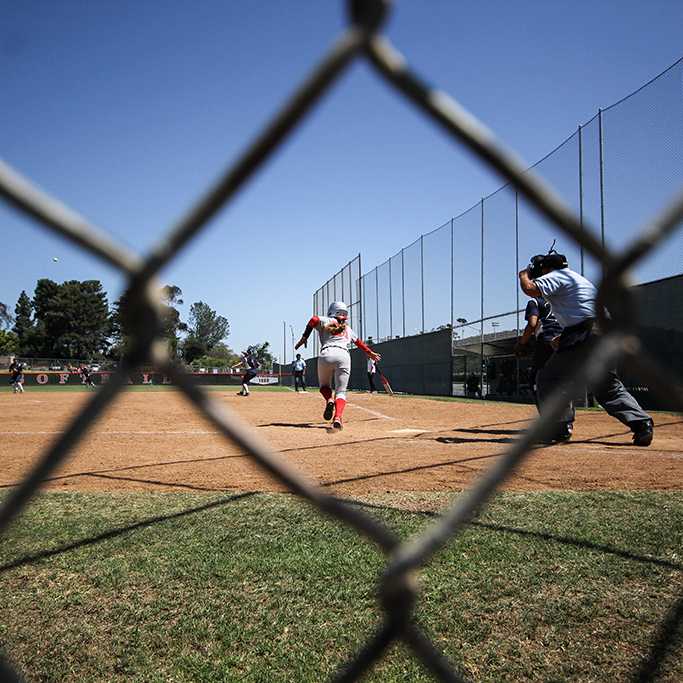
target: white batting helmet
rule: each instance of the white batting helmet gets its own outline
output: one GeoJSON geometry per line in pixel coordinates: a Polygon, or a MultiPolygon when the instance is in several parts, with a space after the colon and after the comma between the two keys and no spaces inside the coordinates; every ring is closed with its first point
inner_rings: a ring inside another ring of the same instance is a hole
{"type": "Polygon", "coordinates": [[[330,304],[328,308],[328,317],[348,319],[348,307],[344,302],[338,301],[330,304]]]}

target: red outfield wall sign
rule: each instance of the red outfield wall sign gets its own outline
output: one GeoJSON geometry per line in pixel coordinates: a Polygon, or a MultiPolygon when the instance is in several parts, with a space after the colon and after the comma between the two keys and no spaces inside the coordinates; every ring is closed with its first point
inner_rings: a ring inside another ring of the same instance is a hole
{"type": "MultiPolygon", "coordinates": [[[[24,372],[25,386],[38,385],[84,385],[85,382],[78,373],[60,372],[49,371],[51,372],[24,372]]],[[[232,374],[192,373],[189,375],[196,384],[211,385],[241,385],[241,375],[232,374]]],[[[163,374],[154,372],[130,373],[128,383],[135,385],[172,385],[171,379],[163,374]]],[[[279,383],[279,376],[266,374],[255,377],[249,384],[256,385],[271,385],[279,383]]],[[[113,373],[109,372],[95,372],[90,375],[95,384],[103,384],[107,382],[113,373]]],[[[6,376],[9,382],[9,375],[6,376]]]]}

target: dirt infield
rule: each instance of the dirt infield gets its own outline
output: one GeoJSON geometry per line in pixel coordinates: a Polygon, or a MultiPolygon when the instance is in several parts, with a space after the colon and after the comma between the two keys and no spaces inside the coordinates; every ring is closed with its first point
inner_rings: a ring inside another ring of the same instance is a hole
{"type": "MultiPolygon", "coordinates": [[[[330,433],[322,419],[323,402],[317,393],[256,392],[244,399],[227,390],[212,392],[213,397],[254,426],[284,457],[315,481],[344,495],[393,491],[448,491],[464,489],[504,451],[535,415],[534,407],[484,402],[449,402],[419,398],[393,398],[383,395],[351,394],[343,433],[330,433]]],[[[126,392],[95,426],[64,466],[46,484],[47,489],[104,491],[147,490],[163,491],[284,490],[237,448],[227,443],[174,391],[126,392]]],[[[504,487],[511,490],[683,489],[683,415],[656,413],[656,437],[650,449],[632,447],[629,431],[602,411],[585,411],[578,414],[574,439],[569,444],[536,449],[504,487]]],[[[0,490],[15,486],[42,452],[89,397],[89,393],[29,392],[23,395],[0,394],[0,490]]]]}

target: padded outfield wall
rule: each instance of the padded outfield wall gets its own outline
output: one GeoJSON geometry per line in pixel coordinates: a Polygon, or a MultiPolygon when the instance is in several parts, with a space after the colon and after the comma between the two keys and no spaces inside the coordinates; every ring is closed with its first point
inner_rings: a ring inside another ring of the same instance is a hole
{"type": "MultiPolygon", "coordinates": [[[[24,372],[24,388],[49,385],[74,386],[85,384],[78,373],[60,372],[56,371],[34,372],[24,372]]],[[[241,375],[233,373],[192,373],[188,376],[198,385],[239,386],[241,382],[241,375]]],[[[171,379],[163,374],[155,372],[134,372],[129,375],[129,385],[172,385],[171,379]]],[[[262,385],[279,384],[279,378],[271,373],[258,376],[251,384],[262,385]]],[[[96,385],[105,384],[112,374],[111,372],[95,372],[90,375],[96,385]]],[[[0,373],[3,383],[9,384],[9,373],[0,373]]]]}
{"type": "MultiPolygon", "coordinates": [[[[389,380],[394,391],[422,395],[435,395],[450,396],[452,391],[451,382],[452,370],[451,329],[437,331],[393,340],[371,345],[373,349],[382,355],[382,360],[379,365],[389,380]]],[[[352,368],[349,388],[353,390],[368,390],[367,359],[362,351],[355,349],[351,352],[352,368]]],[[[307,360],[307,382],[309,386],[318,386],[317,373],[317,358],[307,360]]],[[[378,389],[383,389],[378,376],[375,383],[378,389]]]]}

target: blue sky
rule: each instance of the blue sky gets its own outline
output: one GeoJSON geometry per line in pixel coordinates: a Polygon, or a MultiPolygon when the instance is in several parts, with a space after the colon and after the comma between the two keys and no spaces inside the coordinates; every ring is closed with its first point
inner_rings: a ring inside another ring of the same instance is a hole
{"type": "MultiPolygon", "coordinates": [[[[253,139],[292,90],[305,77],[345,25],[345,4],[334,0],[237,2],[57,2],[3,2],[0,47],[3,114],[0,130],[0,157],[120,242],[142,252],[149,249],[253,139]]],[[[499,187],[501,181],[449,140],[379,79],[365,63],[357,62],[290,139],[197,240],[163,273],[162,280],[182,287],[187,304],[202,299],[231,321],[230,345],[237,349],[268,339],[281,356],[284,320],[299,333],[311,312],[313,291],[359,251],[365,272],[499,187]]],[[[531,164],[546,154],[598,110],[620,99],[682,56],[683,3],[674,0],[618,1],[425,2],[398,0],[385,31],[419,74],[456,98],[531,164]]],[[[125,283],[117,273],[1,205],[0,224],[4,255],[0,278],[0,300],[13,306],[22,288],[31,294],[38,278],[102,280],[113,301],[125,283]]]]}

